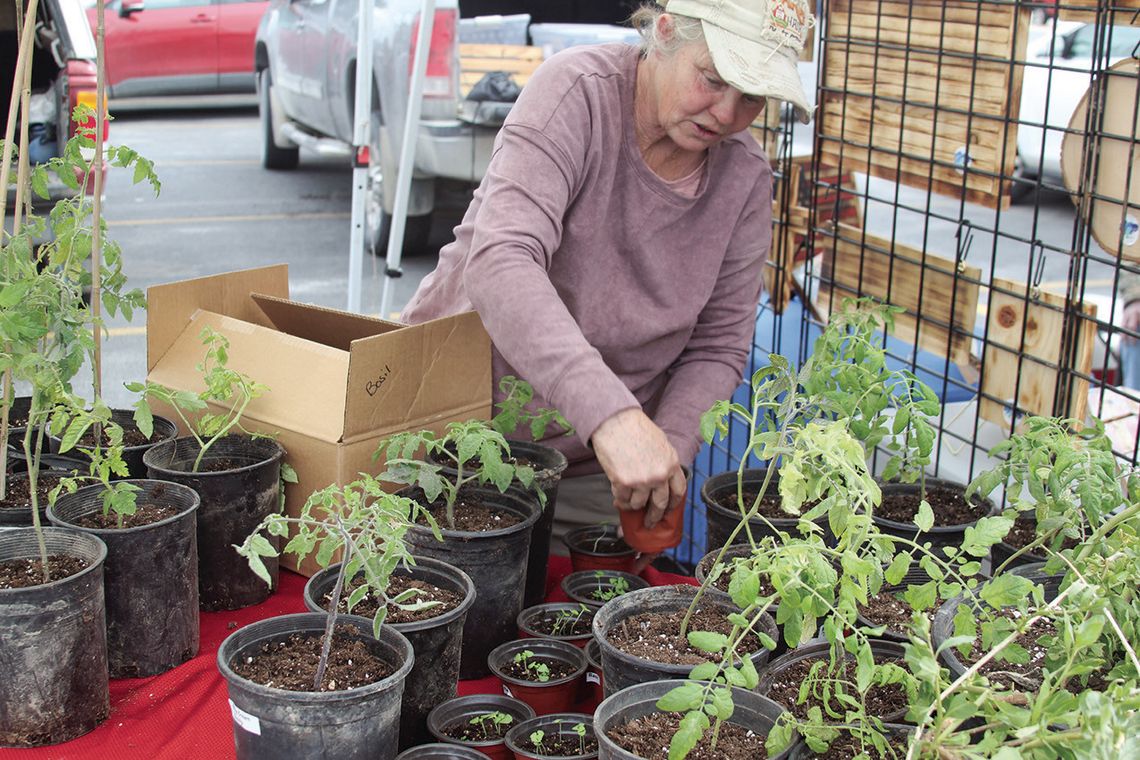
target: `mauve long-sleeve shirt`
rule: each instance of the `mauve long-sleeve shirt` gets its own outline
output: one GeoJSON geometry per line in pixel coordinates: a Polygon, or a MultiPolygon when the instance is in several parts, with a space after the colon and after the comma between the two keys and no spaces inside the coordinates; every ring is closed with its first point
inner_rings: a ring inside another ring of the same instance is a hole
{"type": "Polygon", "coordinates": [[[771,243],[771,172],[763,151],[746,131],[729,137],[709,149],[704,174],[693,197],[657,176],[642,159],[634,131],[634,89],[640,52],[635,47],[619,44],[571,48],[550,58],[533,74],[498,135],[489,168],[455,234],[456,239],[440,251],[437,268],[425,278],[401,316],[412,324],[474,308],[492,339],[495,393],[500,376],[516,375],[535,387],[535,406],[558,408],[575,428],[574,437],[549,431],[544,443],[563,450],[572,464],[567,476],[599,470],[587,443],[601,422],[624,409],[641,407],[666,434],[683,462],[691,462],[699,446],[699,416],[718,399],[727,398],[739,384],[750,348],[763,265],[771,243]]]}

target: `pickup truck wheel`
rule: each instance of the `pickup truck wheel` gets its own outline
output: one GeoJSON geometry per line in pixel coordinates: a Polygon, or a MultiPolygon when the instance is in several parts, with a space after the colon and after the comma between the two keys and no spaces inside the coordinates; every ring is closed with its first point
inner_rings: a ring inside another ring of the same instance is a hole
{"type": "MultiPolygon", "coordinates": [[[[403,248],[403,252],[407,254],[417,254],[427,249],[429,241],[434,214],[430,213],[422,216],[409,216],[406,220],[403,248]]],[[[371,216],[367,219],[366,232],[371,251],[376,257],[385,257],[387,253],[387,248],[391,225],[391,215],[381,210],[377,224],[373,221],[376,217],[371,216]]]]}
{"type": "Polygon", "coordinates": [[[296,168],[299,162],[299,151],[298,147],[282,148],[276,144],[274,134],[274,118],[272,90],[272,79],[270,71],[268,67],[260,72],[258,85],[259,105],[259,114],[262,131],[262,163],[264,168],[272,170],[288,170],[296,168]]]}

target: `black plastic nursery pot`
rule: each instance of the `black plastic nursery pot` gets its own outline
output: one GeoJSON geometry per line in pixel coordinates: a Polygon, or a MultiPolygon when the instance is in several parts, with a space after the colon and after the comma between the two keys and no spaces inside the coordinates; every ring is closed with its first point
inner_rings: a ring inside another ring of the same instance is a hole
{"type": "MultiPolygon", "coordinates": [[[[8,444],[18,450],[17,455],[22,458],[24,441],[27,428],[26,421],[31,408],[31,396],[18,396],[13,398],[9,408],[8,444]]],[[[40,434],[42,438],[41,449],[42,454],[54,453],[53,442],[41,427],[40,434]]],[[[35,445],[35,436],[33,435],[32,444],[35,445]]],[[[0,401],[0,407],[4,403],[0,401]]]]}
{"type": "Polygon", "coordinates": [[[547,571],[559,483],[568,463],[565,456],[558,449],[531,442],[508,440],[512,455],[522,457],[531,462],[536,472],[535,483],[543,490],[546,500],[541,516],[534,526],[529,550],[523,606],[528,607],[542,602],[546,595],[547,571]]]}
{"type": "MultiPolygon", "coordinates": [[[[742,518],[741,511],[724,505],[737,503],[738,474],[735,470],[714,475],[703,482],[701,490],[701,498],[706,507],[706,553],[723,547],[742,518]]],[[[796,536],[801,535],[797,529],[800,519],[790,515],[786,517],[775,517],[763,518],[756,516],[749,519],[748,526],[754,540],[773,535],[780,531],[796,536]]],[[[767,468],[744,469],[742,483],[745,491],[759,492],[767,474],[767,468]]],[[[774,473],[765,494],[765,498],[778,498],[779,475],[774,473]]],[[[745,543],[748,535],[742,527],[732,543],[745,543]]],[[[821,518],[817,523],[826,527],[826,518],[821,518]]]]}
{"type": "MultiPolygon", "coordinates": [[[[718,580],[728,581],[723,575],[731,570],[734,560],[740,557],[745,557],[751,554],[752,548],[749,544],[735,544],[726,548],[722,561],[724,567],[718,571],[717,576],[706,588],[705,595],[722,600],[735,606],[730,594],[717,586],[718,580]]],[[[720,548],[716,548],[704,555],[696,564],[694,570],[694,576],[703,586],[709,573],[713,568],[716,558],[720,553],[720,548]]],[[[769,653],[770,659],[786,652],[788,648],[784,639],[782,627],[777,624],[776,648],[769,653]]],[[[774,617],[778,606],[778,602],[770,607],[768,611],[774,617]]]]}
{"type": "MultiPolygon", "coordinates": [[[[147,467],[142,458],[147,450],[160,443],[174,440],[177,436],[177,426],[172,420],[154,414],[152,435],[146,443],[123,447],[122,457],[128,468],[127,478],[142,479],[147,477],[147,467]]],[[[132,410],[113,409],[111,413],[111,421],[125,429],[137,429],[132,410]]],[[[90,459],[77,447],[67,453],[71,456],[84,462],[86,466],[90,459]]],[[[58,450],[59,440],[53,438],[53,449],[58,450]]]]}
{"type": "Polygon", "coordinates": [[[622,572],[632,572],[637,553],[623,541],[619,535],[617,526],[605,524],[580,527],[567,532],[563,538],[563,542],[568,550],[573,571],[578,572],[590,570],[614,570],[622,572]]]}
{"type": "Polygon", "coordinates": [[[268,598],[277,584],[278,560],[271,557],[262,558],[272,580],[272,587],[251,571],[246,560],[234,551],[267,515],[280,510],[280,467],[285,450],[273,439],[227,436],[214,444],[206,453],[199,472],[191,471],[200,448],[194,438],[181,438],[157,444],[146,451],[143,458],[151,478],[179,483],[197,491],[201,501],[197,516],[197,535],[199,562],[199,603],[201,609],[209,611],[237,609],[259,603],[268,598]],[[211,467],[227,467],[211,472],[211,467]]]}
{"type": "Polygon", "coordinates": [[[505,738],[505,744],[516,760],[587,760],[598,757],[597,740],[593,727],[593,716],[581,713],[561,712],[536,717],[518,724],[509,731],[505,738]],[[543,742],[559,741],[565,749],[556,753],[544,753],[536,751],[529,737],[536,731],[543,731],[543,742]],[[575,745],[593,747],[592,751],[575,751],[575,745]],[[584,728],[584,734],[580,736],[573,728],[580,725],[584,728]]]}
{"type": "Polygon", "coordinates": [[[398,751],[400,705],[405,680],[414,658],[411,645],[402,634],[384,625],[378,639],[373,638],[371,621],[355,616],[338,616],[337,632],[351,631],[394,670],[390,676],[371,684],[341,691],[311,692],[292,691],[260,685],[235,674],[231,664],[267,643],[284,640],[297,633],[321,636],[325,630],[326,614],[302,613],[275,617],[249,624],[228,636],[218,649],[217,666],[226,680],[233,719],[235,745],[238,760],[278,760],[282,758],[327,758],[331,760],[392,760],[398,751]]]}
{"type": "Polygon", "coordinates": [[[587,663],[583,650],[569,643],[545,639],[520,639],[507,642],[495,648],[488,656],[488,666],[502,684],[504,693],[529,704],[537,715],[545,715],[569,710],[579,700],[581,679],[587,668],[587,663]],[[518,655],[528,651],[535,660],[553,662],[572,669],[568,674],[543,682],[516,677],[506,670],[518,655]]]}
{"type": "MultiPolygon", "coordinates": [[[[459,674],[463,627],[466,616],[476,597],[474,585],[467,574],[445,562],[427,557],[416,558],[416,565],[411,567],[399,566],[393,574],[410,577],[461,595],[462,600],[457,607],[435,617],[415,622],[385,624],[404,635],[412,646],[416,658],[404,686],[400,723],[400,747],[405,748],[431,740],[426,725],[426,717],[435,706],[455,696],[459,674]]],[[[306,607],[312,612],[325,612],[322,601],[333,590],[340,567],[337,563],[311,576],[305,587],[304,596],[306,607]]]]}
{"type": "MultiPolygon", "coordinates": [[[[610,633],[621,627],[626,620],[637,615],[648,613],[668,614],[688,609],[698,589],[688,584],[647,588],[631,592],[606,603],[595,616],[593,624],[594,634],[601,652],[604,694],[608,697],[629,686],[651,681],[675,678],[687,678],[693,664],[666,664],[631,655],[617,648],[609,639],[610,633]]],[[[733,603],[706,596],[699,604],[700,608],[722,611],[726,616],[740,610],[733,603]]],[[[748,655],[759,672],[768,661],[769,651],[762,648],[748,655]]],[[[775,639],[777,634],[775,622],[766,614],[762,619],[762,632],[775,639]]]]}
{"type": "Polygon", "coordinates": [[[603,594],[619,591],[614,587],[615,582],[624,581],[626,586],[624,593],[649,587],[650,583],[637,575],[615,570],[589,570],[573,572],[564,577],[560,585],[564,593],[574,602],[584,604],[596,610],[602,607],[609,599],[599,598],[599,594],[603,594]]]}
{"type": "MultiPolygon", "coordinates": [[[[28,527],[33,526],[33,520],[30,502],[16,506],[0,506],[0,528],[7,527],[28,527]]],[[[47,525],[47,513],[48,499],[44,490],[44,478],[52,478],[69,477],[75,474],[75,469],[64,470],[45,467],[38,473],[37,488],[41,492],[37,503],[41,525],[47,525]]],[[[10,474],[7,479],[8,484],[27,482],[29,474],[25,471],[10,474]]],[[[52,461],[60,458],[52,456],[52,461]]],[[[79,467],[83,467],[82,463],[76,463],[79,467]]],[[[57,460],[51,464],[58,464],[57,460]]]]}
{"type": "MultiPolygon", "coordinates": [[[[535,470],[534,484],[542,490],[546,500],[539,518],[532,530],[523,601],[523,606],[528,607],[542,602],[546,594],[546,581],[550,547],[559,483],[568,463],[564,455],[554,448],[530,441],[507,439],[512,457],[523,461],[535,470]]],[[[447,460],[441,455],[432,459],[444,466],[444,472],[455,473],[454,469],[446,466],[447,460]]],[[[513,486],[528,493],[534,493],[516,480],[513,486]]]]}
{"type": "MultiPolygon", "coordinates": [[[[1012,561],[1006,566],[1006,570],[1010,570],[1027,565],[1046,562],[1048,558],[1047,554],[1039,547],[1037,551],[1029,551],[1018,554],[1020,548],[1004,540],[992,546],[991,551],[991,569],[996,570],[1012,557],[1012,561]]],[[[1016,518],[1015,526],[1028,524],[1033,527],[1035,533],[1036,519],[1032,512],[1016,518]]],[[[1070,546],[1068,542],[1063,546],[1070,546]]]]}
{"type": "MultiPolygon", "coordinates": [[[[806,660],[821,659],[825,660],[829,658],[829,642],[818,639],[814,639],[768,662],[766,667],[759,669],[759,682],[755,690],[759,694],[768,695],[776,678],[790,667],[806,660]]],[[[902,644],[896,642],[881,640],[871,640],[871,650],[876,660],[904,660],[905,650],[902,644]]],[[[899,722],[904,718],[907,710],[905,706],[900,711],[876,717],[885,722],[899,722]]]]}
{"type": "MultiPolygon", "coordinates": [[[[957,649],[953,647],[942,647],[943,643],[954,634],[953,619],[961,603],[970,604],[963,595],[944,602],[934,615],[931,627],[931,639],[936,651],[938,651],[941,664],[948,668],[952,679],[957,678],[964,674],[969,667],[967,663],[963,662],[957,649]]],[[[1064,575],[1044,575],[1043,565],[1032,564],[1016,568],[1013,573],[1023,576],[1044,587],[1046,603],[1051,601],[1058,595],[1064,575]]]]}
{"type": "MultiPolygon", "coordinates": [[[[874,514],[872,519],[882,532],[897,537],[913,540],[919,544],[930,542],[934,548],[950,546],[956,548],[960,547],[965,535],[966,528],[975,525],[977,520],[954,524],[941,524],[939,512],[936,506],[932,505],[935,509],[935,525],[928,531],[921,531],[911,522],[901,522],[874,514]]],[[[880,483],[883,498],[908,496],[913,499],[916,511],[921,498],[922,488],[918,483],[909,484],[897,483],[880,483]]],[[[964,499],[965,489],[964,485],[936,478],[925,478],[926,493],[938,490],[944,490],[964,499]]],[[[984,515],[992,515],[997,513],[997,507],[987,499],[975,496],[970,501],[980,505],[984,515]]]]}
{"type": "MultiPolygon", "coordinates": [[[[537,498],[514,489],[501,493],[494,489],[470,488],[463,491],[489,505],[512,514],[521,520],[514,525],[497,530],[481,532],[450,530],[440,526],[444,541],[438,542],[428,527],[416,525],[406,533],[406,540],[417,557],[428,557],[447,562],[468,574],[476,588],[476,599],[464,622],[460,672],[460,679],[478,678],[489,674],[486,658],[491,649],[516,637],[516,618],[522,607],[530,536],[541,513],[537,498]]],[[[425,503],[419,489],[405,489],[399,493],[425,503]]]]}
{"type": "Polygon", "coordinates": [[[492,739],[481,739],[476,736],[470,739],[454,738],[450,733],[473,727],[472,719],[491,713],[501,713],[511,716],[512,726],[535,717],[533,709],[526,703],[507,695],[495,694],[473,694],[448,700],[432,710],[428,717],[428,730],[439,741],[473,749],[494,760],[511,760],[512,754],[505,744],[505,735],[492,739]]]}
{"type": "Polygon", "coordinates": [[[593,638],[591,623],[596,608],[578,603],[557,602],[534,605],[523,609],[516,618],[520,638],[542,638],[566,642],[581,648],[586,646],[593,638]],[[578,634],[547,631],[553,621],[556,626],[560,620],[566,620],[564,624],[568,631],[572,621],[575,629],[580,628],[584,631],[578,634]]]}
{"type": "Polygon", "coordinates": [[[473,749],[459,745],[436,742],[412,747],[402,752],[397,756],[396,760],[486,760],[487,755],[473,749]]]}
{"type": "MultiPolygon", "coordinates": [[[[92,730],[110,713],[104,602],[103,565],[108,550],[99,537],[66,529],[49,527],[42,529],[49,557],[62,554],[82,560],[87,568],[69,577],[38,586],[0,590],[0,662],[6,663],[0,683],[0,746],[31,747],[67,742],[92,730]]],[[[40,557],[34,529],[0,529],[0,562],[40,557]]]]}
{"type": "Polygon", "coordinates": [[[155,523],[132,528],[102,529],[83,527],[77,524],[83,517],[102,512],[103,485],[92,485],[62,496],[48,511],[48,517],[54,525],[75,529],[98,537],[108,546],[104,568],[108,661],[111,678],[135,678],[160,674],[196,656],[199,646],[198,573],[196,520],[199,498],[193,490],[179,484],[153,480],[127,481],[138,487],[135,503],[171,507],[178,513],[155,523]]]}
{"type": "MultiPolygon", "coordinates": [[[[642,760],[640,756],[632,753],[619,746],[608,735],[611,730],[630,721],[661,712],[656,706],[658,700],[672,690],[689,682],[681,679],[651,681],[630,686],[609,696],[599,705],[594,714],[594,729],[599,741],[599,760],[642,760]]],[[[782,713],[786,712],[783,707],[769,699],[754,692],[731,686],[734,706],[733,714],[727,722],[741,727],[762,737],[766,737],[782,713]]],[[[770,760],[782,760],[789,757],[796,748],[798,741],[770,760]]],[[[662,737],[662,746],[668,746],[669,737],[662,737]]]]}
{"type": "MultiPolygon", "coordinates": [[[[40,470],[44,471],[70,473],[77,472],[86,472],[88,468],[88,462],[69,455],[51,454],[42,454],[40,460],[40,470]]],[[[10,447],[9,454],[8,471],[13,474],[27,473],[28,466],[22,450],[10,447]]]]}

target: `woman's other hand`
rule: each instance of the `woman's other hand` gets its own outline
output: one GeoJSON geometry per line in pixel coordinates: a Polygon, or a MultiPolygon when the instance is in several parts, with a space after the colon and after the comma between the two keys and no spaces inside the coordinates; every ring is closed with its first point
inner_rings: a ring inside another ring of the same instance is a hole
{"type": "Polygon", "coordinates": [[[682,502],[686,495],[686,480],[676,452],[663,431],[640,409],[625,409],[607,419],[591,435],[591,442],[596,456],[612,484],[615,507],[620,510],[646,510],[644,525],[651,529],[659,522],[667,509],[682,502]]]}

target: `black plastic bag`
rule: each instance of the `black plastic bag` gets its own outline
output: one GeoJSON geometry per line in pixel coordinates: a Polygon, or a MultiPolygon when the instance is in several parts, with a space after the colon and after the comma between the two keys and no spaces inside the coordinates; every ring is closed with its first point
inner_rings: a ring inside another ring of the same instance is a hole
{"type": "Polygon", "coordinates": [[[467,100],[479,102],[487,101],[502,102],[512,102],[516,101],[521,91],[521,87],[514,81],[509,73],[501,71],[493,71],[486,74],[474,85],[466,97],[467,100]]]}

